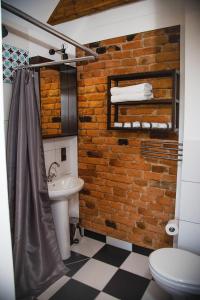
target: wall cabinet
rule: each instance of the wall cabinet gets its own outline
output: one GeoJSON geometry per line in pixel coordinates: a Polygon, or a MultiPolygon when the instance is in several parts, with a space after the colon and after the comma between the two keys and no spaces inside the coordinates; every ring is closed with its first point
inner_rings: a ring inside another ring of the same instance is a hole
{"type": "MultiPolygon", "coordinates": [[[[58,65],[60,66],[47,67],[39,69],[40,88],[40,112],[41,126],[42,134],[43,138],[51,138],[67,136],[73,136],[78,134],[77,101],[77,70],[75,67],[67,65],[58,65]]],[[[41,57],[35,57],[31,59],[30,63],[40,63],[45,62],[50,60],[41,57]]]]}

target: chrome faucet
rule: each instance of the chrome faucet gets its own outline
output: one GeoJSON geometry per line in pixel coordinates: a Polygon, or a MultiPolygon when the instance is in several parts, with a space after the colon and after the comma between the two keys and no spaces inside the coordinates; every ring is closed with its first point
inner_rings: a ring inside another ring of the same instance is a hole
{"type": "Polygon", "coordinates": [[[53,178],[56,177],[57,173],[56,169],[56,165],[58,167],[60,167],[60,164],[56,162],[52,162],[50,166],[48,171],[47,180],[48,182],[52,182],[53,178]],[[54,172],[52,172],[52,169],[54,169],[54,172]]]}

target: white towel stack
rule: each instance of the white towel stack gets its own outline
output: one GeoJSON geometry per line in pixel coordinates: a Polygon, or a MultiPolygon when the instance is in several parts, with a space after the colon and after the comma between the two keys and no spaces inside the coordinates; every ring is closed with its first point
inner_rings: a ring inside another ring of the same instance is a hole
{"type": "Polygon", "coordinates": [[[111,91],[111,102],[113,103],[129,101],[136,101],[149,100],[153,98],[152,87],[152,85],[148,83],[141,83],[143,84],[131,85],[133,86],[119,87],[115,87],[111,88],[110,93],[111,91]]]}

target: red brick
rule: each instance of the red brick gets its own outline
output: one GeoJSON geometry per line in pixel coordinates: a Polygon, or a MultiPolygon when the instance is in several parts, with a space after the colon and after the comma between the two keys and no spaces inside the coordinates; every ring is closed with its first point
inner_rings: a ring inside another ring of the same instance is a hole
{"type": "Polygon", "coordinates": [[[159,62],[165,62],[176,61],[180,59],[180,53],[178,52],[161,52],[163,53],[158,53],[156,56],[156,61],[159,62]]]}
{"type": "Polygon", "coordinates": [[[88,71],[94,70],[97,69],[104,69],[105,67],[105,62],[93,62],[95,63],[91,63],[87,65],[85,65],[83,69],[87,72],[88,71]]]}
{"type": "Polygon", "coordinates": [[[143,37],[145,38],[150,37],[161,36],[166,33],[164,31],[163,29],[156,29],[158,30],[154,30],[146,32],[143,33],[143,37]]]}
{"type": "Polygon", "coordinates": [[[156,59],[155,61],[155,55],[147,55],[145,56],[141,56],[139,59],[138,63],[143,65],[155,63],[156,59]]]}
{"type": "Polygon", "coordinates": [[[167,172],[168,170],[165,166],[157,165],[152,165],[152,172],[161,173],[167,172]]]}
{"type": "Polygon", "coordinates": [[[145,38],[144,41],[144,47],[156,46],[160,46],[166,44],[168,41],[168,37],[164,35],[159,35],[161,36],[153,36],[149,38],[145,38]]]}
{"type": "Polygon", "coordinates": [[[121,65],[121,61],[119,60],[109,60],[111,61],[106,61],[105,64],[106,69],[107,68],[120,67],[121,65]]]}
{"type": "Polygon", "coordinates": [[[130,58],[126,58],[128,59],[123,59],[121,64],[123,65],[121,66],[135,66],[137,63],[136,59],[130,58]]]}
{"type": "Polygon", "coordinates": [[[133,57],[140,57],[146,55],[159,53],[160,51],[160,47],[147,47],[149,48],[134,49],[132,52],[133,57]]]}
{"type": "Polygon", "coordinates": [[[112,58],[114,59],[118,59],[131,58],[132,56],[132,52],[130,51],[117,51],[112,53],[112,58]]]}
{"type": "Polygon", "coordinates": [[[107,45],[120,44],[124,42],[125,42],[125,37],[123,36],[119,37],[118,37],[105,40],[102,42],[102,45],[107,45]]]}
{"type": "Polygon", "coordinates": [[[137,41],[128,42],[122,45],[122,49],[125,50],[134,49],[141,48],[142,46],[141,40],[135,40],[137,41]]]}

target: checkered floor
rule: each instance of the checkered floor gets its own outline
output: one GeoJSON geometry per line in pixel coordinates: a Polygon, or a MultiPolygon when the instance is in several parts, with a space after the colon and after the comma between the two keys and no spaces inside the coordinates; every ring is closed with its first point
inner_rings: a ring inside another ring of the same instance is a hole
{"type": "Polygon", "coordinates": [[[85,236],[81,239],[79,244],[74,244],[71,249],[71,257],[64,262],[70,270],[66,276],[64,276],[49,288],[43,294],[38,297],[38,300],[68,300],[90,300],[94,299],[99,300],[112,300],[116,299],[131,300],[168,300],[172,298],[158,287],[156,283],[152,279],[151,275],[148,268],[148,256],[149,252],[142,248],[138,247],[132,252],[111,246],[102,242],[85,236]]]}

